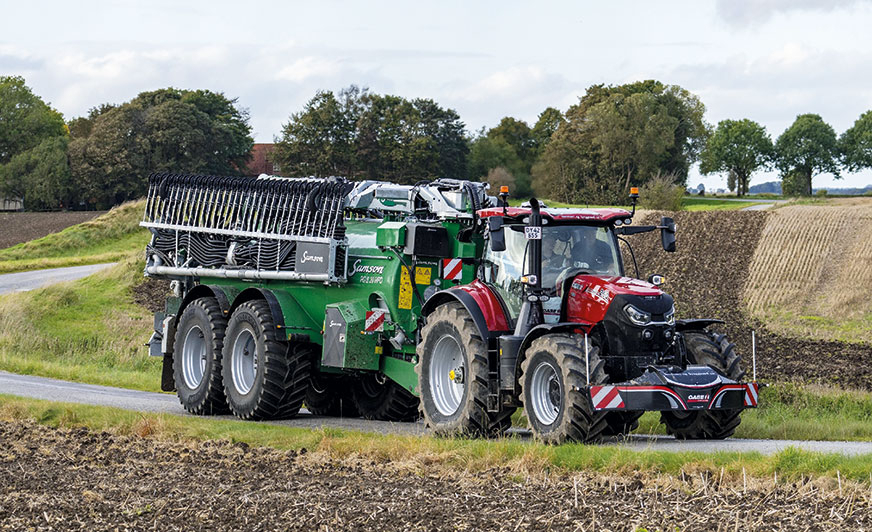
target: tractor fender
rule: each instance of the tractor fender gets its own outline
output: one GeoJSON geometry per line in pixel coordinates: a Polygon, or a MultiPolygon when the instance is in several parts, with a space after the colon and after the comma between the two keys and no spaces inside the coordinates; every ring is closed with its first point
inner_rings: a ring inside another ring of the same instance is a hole
{"type": "Polygon", "coordinates": [[[497,295],[485,284],[475,281],[469,285],[439,291],[427,300],[422,310],[422,316],[426,318],[431,313],[440,305],[453,301],[457,301],[468,311],[483,339],[495,338],[504,334],[509,330],[509,323],[503,306],[497,295]]]}
{"type": "Polygon", "coordinates": [[[713,324],[724,324],[725,322],[719,319],[686,319],[682,320],[676,320],[676,332],[689,331],[700,331],[713,324]]]}

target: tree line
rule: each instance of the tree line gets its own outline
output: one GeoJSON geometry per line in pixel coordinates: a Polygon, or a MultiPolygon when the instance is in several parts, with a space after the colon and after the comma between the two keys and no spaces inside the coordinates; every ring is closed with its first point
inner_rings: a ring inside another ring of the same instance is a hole
{"type": "MultiPolygon", "coordinates": [[[[699,163],[702,174],[722,174],[738,196],[746,194],[754,172],[778,169],[785,194],[810,195],[813,176],[826,172],[836,175],[872,168],[872,111],[866,112],[841,136],[817,114],[802,114],[774,141],[763,126],[749,119],[724,120],[713,127],[704,120],[705,106],[697,96],[678,86],[649,80],[621,85],[593,85],[565,112],[548,106],[533,125],[507,115],[494,126],[469,134],[457,113],[429,99],[382,95],[354,86],[336,92],[320,91],[299,111],[290,115],[276,139],[271,158],[285,176],[341,176],[409,183],[444,177],[484,180],[495,186],[510,185],[515,196],[537,195],[557,201],[604,204],[621,203],[630,187],[665,181],[684,188],[691,165],[699,163]]],[[[0,195],[22,198],[27,209],[103,208],[144,195],[147,176],[152,170],[237,175],[245,168],[253,145],[248,114],[235,100],[208,90],[161,89],[142,93],[126,103],[95,106],[87,116],[67,121],[29,89],[22,77],[0,77],[0,195]]]]}

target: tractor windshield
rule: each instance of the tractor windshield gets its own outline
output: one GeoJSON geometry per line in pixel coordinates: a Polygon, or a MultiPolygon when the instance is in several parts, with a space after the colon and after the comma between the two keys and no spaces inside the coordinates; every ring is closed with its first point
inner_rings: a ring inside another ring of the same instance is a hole
{"type": "MultiPolygon", "coordinates": [[[[573,271],[608,276],[621,275],[617,243],[611,231],[605,227],[577,225],[543,226],[542,231],[542,288],[555,292],[558,278],[573,271]]],[[[517,317],[523,295],[520,278],[526,271],[525,265],[527,246],[523,225],[509,225],[505,230],[506,251],[494,252],[488,245],[484,260],[484,280],[493,284],[506,303],[513,318],[517,317]]]]}

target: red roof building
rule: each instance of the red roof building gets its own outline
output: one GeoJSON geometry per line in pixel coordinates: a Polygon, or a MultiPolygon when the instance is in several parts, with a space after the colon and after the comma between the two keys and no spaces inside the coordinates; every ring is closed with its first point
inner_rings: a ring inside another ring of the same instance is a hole
{"type": "Polygon", "coordinates": [[[254,143],[251,153],[252,157],[248,164],[244,169],[244,175],[249,176],[257,176],[261,174],[276,175],[280,175],[280,166],[269,161],[269,154],[274,150],[274,143],[254,143]]]}

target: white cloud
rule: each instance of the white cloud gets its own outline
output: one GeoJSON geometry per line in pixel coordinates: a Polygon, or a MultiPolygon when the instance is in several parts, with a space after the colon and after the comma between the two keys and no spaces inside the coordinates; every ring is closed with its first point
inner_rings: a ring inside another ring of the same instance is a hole
{"type": "Polygon", "coordinates": [[[870,1],[868,0],[717,0],[716,7],[716,14],[729,25],[735,28],[752,28],[764,24],[777,15],[793,12],[808,11],[828,12],[851,7],[856,4],[870,1]]]}

